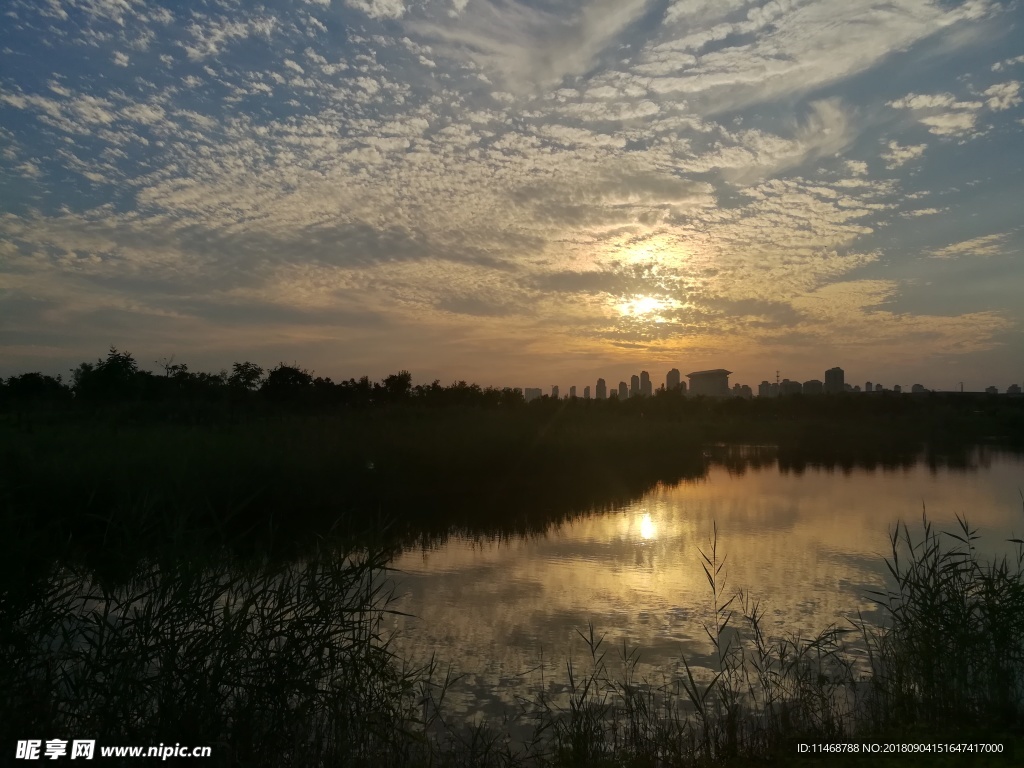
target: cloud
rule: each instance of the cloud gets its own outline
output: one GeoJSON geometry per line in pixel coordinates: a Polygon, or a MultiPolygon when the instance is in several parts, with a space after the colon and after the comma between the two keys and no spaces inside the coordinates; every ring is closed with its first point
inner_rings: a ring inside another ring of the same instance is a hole
{"type": "Polygon", "coordinates": [[[928,127],[931,133],[941,136],[958,136],[973,132],[978,118],[979,111],[985,106],[984,102],[976,101],[959,101],[950,93],[930,94],[916,94],[912,93],[900,99],[888,102],[888,106],[897,109],[904,109],[914,111],[919,122],[928,127]]]}
{"type": "Polygon", "coordinates": [[[363,12],[371,18],[378,19],[388,18],[395,19],[402,17],[406,9],[403,0],[345,0],[345,4],[352,8],[363,12]]]}
{"type": "Polygon", "coordinates": [[[192,22],[187,28],[192,40],[179,43],[191,60],[202,60],[209,57],[215,57],[230,44],[255,36],[267,38],[272,34],[277,26],[277,20],[272,16],[259,14],[252,18],[236,21],[224,19],[214,19],[202,18],[192,22]]]}
{"type": "Polygon", "coordinates": [[[916,113],[918,121],[929,128],[930,133],[941,136],[961,136],[974,132],[980,112],[984,108],[994,111],[1002,111],[1018,105],[1022,100],[1020,93],[1021,84],[1017,80],[992,85],[980,94],[986,101],[959,101],[950,93],[926,94],[910,94],[900,99],[891,101],[887,104],[892,108],[910,110],[916,113]]]}
{"type": "Polygon", "coordinates": [[[1022,103],[1022,99],[1020,95],[1021,83],[1017,81],[1010,81],[1004,83],[996,84],[988,88],[983,92],[983,96],[987,97],[986,106],[993,111],[1002,111],[1016,106],[1022,103]]]}
{"type": "Polygon", "coordinates": [[[930,257],[938,259],[948,259],[964,257],[994,256],[1005,253],[1009,235],[1005,233],[996,233],[958,242],[937,250],[930,252],[930,257]]]}
{"type": "Polygon", "coordinates": [[[1003,60],[992,65],[991,70],[997,72],[1003,71],[1006,69],[1017,65],[1024,64],[1024,55],[1021,55],[1003,60]]]}
{"type": "Polygon", "coordinates": [[[975,21],[996,12],[995,6],[985,1],[948,9],[927,0],[900,0],[896,2],[849,3],[844,0],[823,0],[813,3],[772,3],[750,9],[744,18],[717,21],[718,14],[738,7],[733,3],[717,12],[707,12],[705,3],[680,3],[673,15],[691,24],[685,34],[645,48],[644,63],[657,61],[660,67],[677,70],[671,75],[652,79],[649,88],[661,93],[676,93],[694,98],[707,112],[714,113],[804,93],[870,69],[894,52],[906,50],[913,44],[966,21],[975,21]]]}
{"type": "MultiPolygon", "coordinates": [[[[877,322],[911,322],[920,350],[940,348],[923,334],[934,313],[903,317],[884,309],[899,299],[900,282],[872,278],[913,272],[907,252],[949,259],[1013,251],[1016,235],[988,236],[928,251],[912,219],[952,209],[920,202],[929,189],[965,187],[961,168],[990,167],[988,141],[959,146],[956,164],[938,150],[921,172],[889,173],[925,155],[924,135],[961,138],[994,124],[991,144],[1017,136],[1018,80],[992,84],[988,68],[955,81],[938,68],[903,67],[908,59],[963,44],[990,28],[1000,6],[909,0],[839,2],[536,0],[271,2],[247,15],[227,7],[165,11],[154,4],[90,3],[63,19],[23,2],[15,10],[38,27],[38,45],[61,47],[52,63],[13,31],[0,31],[3,43],[27,65],[0,73],[1,156],[13,173],[0,217],[0,271],[4,283],[43,303],[23,310],[52,328],[132,332],[132,320],[161,341],[184,329],[198,338],[335,344],[358,352],[354,336],[371,341],[359,360],[400,353],[426,360],[435,341],[452,361],[496,371],[498,358],[525,365],[682,355],[687,350],[785,348],[799,336],[829,347],[849,331],[897,349],[894,336],[877,322]],[[909,83],[900,91],[865,89],[853,77],[874,68],[874,83],[909,83]],[[851,318],[822,313],[829,302],[846,307],[851,318]]],[[[1006,318],[970,316],[980,347],[1006,318]]],[[[980,231],[1004,231],[998,205],[977,210],[980,231]]],[[[967,218],[984,199],[982,180],[957,207],[967,218]]]]}
{"type": "Polygon", "coordinates": [[[650,0],[594,0],[566,13],[564,7],[558,12],[540,9],[514,0],[504,3],[480,2],[461,8],[456,21],[443,24],[417,23],[412,26],[418,33],[439,41],[440,46],[452,56],[460,58],[466,56],[480,68],[502,80],[508,90],[521,94],[543,90],[562,82],[565,78],[586,72],[626,28],[638,20],[648,7],[650,0]]]}
{"type": "Polygon", "coordinates": [[[797,127],[792,138],[787,139],[755,129],[728,136],[735,144],[698,157],[687,165],[694,170],[722,169],[726,178],[743,183],[774,175],[817,159],[838,154],[850,144],[855,134],[842,104],[836,99],[811,102],[809,115],[797,127]]]}
{"type": "Polygon", "coordinates": [[[910,161],[918,158],[923,155],[927,148],[927,144],[911,145],[901,145],[896,141],[889,141],[887,144],[887,151],[882,154],[882,158],[886,161],[886,169],[893,170],[900,167],[910,161]]]}
{"type": "Polygon", "coordinates": [[[872,361],[883,355],[902,358],[905,362],[933,362],[937,354],[960,354],[988,350],[997,347],[996,335],[1011,328],[1013,323],[997,312],[979,312],[956,315],[897,313],[890,307],[898,298],[899,284],[893,281],[877,280],[857,280],[831,284],[794,300],[792,305],[807,316],[807,321],[793,330],[804,336],[803,342],[812,344],[826,336],[842,340],[842,347],[847,354],[859,347],[870,353],[872,361]]]}

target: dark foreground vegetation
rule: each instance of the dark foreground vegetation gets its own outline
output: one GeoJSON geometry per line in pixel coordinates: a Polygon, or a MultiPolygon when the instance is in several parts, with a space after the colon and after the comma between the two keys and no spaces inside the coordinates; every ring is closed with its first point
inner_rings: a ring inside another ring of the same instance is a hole
{"type": "Polygon", "coordinates": [[[306,532],[360,533],[381,515],[391,520],[395,541],[462,530],[485,534],[543,529],[559,517],[634,499],[657,483],[702,477],[715,457],[709,446],[724,442],[774,446],[770,459],[784,470],[801,471],[806,467],[909,466],[926,451],[932,464],[964,463],[968,447],[985,440],[1024,447],[1024,399],[1001,396],[858,394],[747,400],[684,398],[677,391],[623,401],[540,399],[527,404],[518,390],[486,388],[464,383],[415,385],[405,370],[373,383],[366,377],[339,382],[314,376],[297,365],[280,365],[268,372],[252,362],[234,363],[231,373],[198,373],[167,360],[158,374],[143,370],[130,354],[111,349],[105,359],[79,365],[68,383],[34,373],[9,378],[0,388],[0,506],[52,539],[76,541],[84,552],[96,552],[95,541],[153,542],[159,532],[140,530],[141,520],[175,519],[177,534],[211,538],[211,542],[267,541],[267,531],[291,528],[277,538],[293,542],[306,532]]]}
{"type": "Polygon", "coordinates": [[[965,522],[953,535],[899,526],[892,537],[891,588],[874,596],[885,614],[881,626],[861,622],[825,628],[816,638],[767,637],[760,622],[769,606],[723,592],[724,559],[713,538],[702,550],[714,618],[706,626],[714,669],[684,667],[684,674],[657,680],[639,679],[635,672],[639,649],[610,649],[593,627],[580,631],[591,652],[583,665],[570,661],[525,699],[509,721],[466,725],[446,711],[445,694],[456,684],[438,662],[416,670],[404,664],[381,627],[390,603],[385,551],[328,544],[293,562],[199,551],[189,539],[165,538],[165,546],[114,577],[72,562],[60,542],[2,537],[4,578],[0,604],[0,746],[9,762],[18,739],[95,738],[99,744],[177,744],[212,747],[211,766],[635,766],[788,765],[1014,765],[1020,759],[1024,729],[1024,550],[1011,561],[981,563],[976,553],[976,535],[965,522]],[[970,753],[862,754],[868,743],[904,745],[971,744],[970,753]],[[799,744],[857,744],[858,754],[797,757],[799,744]],[[26,547],[41,564],[29,576],[17,566],[26,547]]]}
{"type": "Polygon", "coordinates": [[[717,401],[668,394],[628,401],[541,400],[526,404],[517,392],[464,384],[412,386],[409,374],[337,384],[284,364],[267,373],[246,362],[221,375],[195,374],[168,362],[161,376],[141,371],[130,355],[112,350],[105,360],[76,369],[70,386],[34,373],[8,379],[0,390],[0,746],[9,763],[17,739],[96,738],[100,744],[209,744],[214,766],[540,766],[840,765],[862,759],[824,754],[796,760],[797,743],[1002,743],[1003,754],[870,756],[875,765],[1012,764],[1024,727],[1024,551],[1014,561],[980,563],[967,522],[953,536],[899,527],[893,538],[890,591],[876,595],[886,621],[831,627],[812,639],[765,637],[761,606],[748,597],[725,594],[715,541],[703,549],[715,619],[706,627],[716,663],[667,680],[636,679],[637,649],[608,649],[596,630],[582,632],[592,652],[585,666],[570,664],[528,699],[510,722],[464,725],[446,711],[445,694],[454,684],[440,663],[416,670],[405,665],[382,628],[389,609],[388,561],[397,546],[457,530],[488,536],[543,530],[553,522],[631,500],[657,483],[700,477],[714,461],[738,471],[767,462],[797,473],[808,467],[911,466],[923,453],[933,465],[970,466],[968,446],[985,439],[1024,445],[1024,401],[992,397],[856,395],[717,401]]]}

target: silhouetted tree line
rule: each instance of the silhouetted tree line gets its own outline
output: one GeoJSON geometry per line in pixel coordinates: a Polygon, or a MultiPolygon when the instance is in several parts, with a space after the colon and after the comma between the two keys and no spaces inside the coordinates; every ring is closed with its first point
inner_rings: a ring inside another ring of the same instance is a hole
{"type": "Polygon", "coordinates": [[[617,400],[552,399],[546,396],[526,404],[520,389],[486,387],[459,381],[444,386],[438,381],[413,386],[411,374],[405,369],[373,382],[366,376],[339,381],[317,376],[297,364],[280,363],[269,371],[252,361],[237,362],[219,373],[195,372],[171,359],[156,363],[159,372],[143,371],[131,353],[111,347],[104,359],[81,364],[71,372],[70,382],[32,371],[0,382],[0,410],[11,412],[40,409],[63,410],[124,409],[139,415],[214,419],[240,409],[257,412],[335,407],[366,409],[400,405],[415,408],[462,407],[509,410],[521,408],[544,419],[556,413],[588,417],[600,414],[714,425],[703,435],[709,439],[775,441],[788,437],[827,455],[841,441],[863,433],[864,439],[876,439],[881,424],[893,440],[977,439],[983,437],[1002,437],[1024,443],[1024,399],[952,393],[859,395],[854,393],[820,396],[796,395],[756,399],[685,397],[678,391],[659,391],[654,397],[617,400]]]}
{"type": "Polygon", "coordinates": [[[162,403],[260,404],[320,406],[331,405],[370,406],[376,404],[419,402],[430,405],[452,405],[493,407],[523,405],[522,392],[511,388],[482,387],[460,380],[444,387],[438,379],[429,384],[413,386],[411,373],[405,369],[373,382],[366,376],[336,382],[328,377],[319,377],[297,364],[288,365],[283,362],[268,370],[250,361],[233,363],[231,371],[215,373],[190,371],[186,363],[173,364],[173,359],[156,364],[163,369],[160,374],[141,369],[132,354],[111,347],[106,357],[93,363],[84,362],[72,371],[70,381],[33,372],[0,380],[0,406],[10,409],[28,405],[100,405],[162,403]]]}

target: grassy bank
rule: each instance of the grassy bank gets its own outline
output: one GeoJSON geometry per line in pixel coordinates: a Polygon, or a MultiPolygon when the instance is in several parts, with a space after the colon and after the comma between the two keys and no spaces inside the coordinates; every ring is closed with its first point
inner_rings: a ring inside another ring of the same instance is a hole
{"type": "Polygon", "coordinates": [[[568,661],[560,678],[535,692],[513,723],[533,733],[524,743],[512,740],[509,724],[461,725],[447,715],[443,697],[452,683],[438,665],[411,670],[397,657],[381,627],[390,605],[385,552],[323,546],[300,561],[284,562],[201,552],[183,540],[115,577],[54,559],[27,580],[11,563],[17,545],[44,559],[45,541],[6,542],[5,575],[0,600],[0,734],[6,751],[20,738],[94,737],[107,744],[175,743],[212,745],[215,765],[421,765],[680,766],[772,764],[1012,764],[1024,731],[1024,550],[1013,560],[985,563],[977,557],[976,536],[966,523],[951,535],[899,526],[892,538],[891,589],[874,595],[887,616],[883,625],[829,626],[813,639],[766,637],[762,630],[763,607],[746,596],[723,593],[723,559],[714,538],[701,550],[714,618],[706,627],[715,668],[684,667],[684,675],[655,682],[636,678],[637,650],[624,648],[608,657],[602,637],[592,628],[582,633],[590,651],[584,665],[568,661]],[[1000,755],[797,756],[798,743],[945,743],[954,742],[1002,743],[1000,755]]]}

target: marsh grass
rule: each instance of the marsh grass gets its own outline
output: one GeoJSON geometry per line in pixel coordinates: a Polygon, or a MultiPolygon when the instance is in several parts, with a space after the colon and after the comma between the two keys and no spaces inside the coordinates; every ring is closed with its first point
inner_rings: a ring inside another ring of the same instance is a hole
{"type": "Polygon", "coordinates": [[[958,517],[958,531],[938,532],[926,518],[922,518],[922,536],[915,540],[904,523],[891,533],[891,558],[886,561],[893,588],[873,593],[875,600],[886,610],[891,622],[884,631],[865,632],[866,646],[870,655],[877,704],[889,722],[913,725],[920,723],[938,727],[950,724],[991,724],[1003,728],[1020,727],[1024,712],[1024,539],[1014,538],[1008,541],[1017,547],[1013,559],[1006,556],[984,562],[978,552],[979,535],[965,517],[958,517]]]}
{"type": "Polygon", "coordinates": [[[402,666],[381,626],[392,598],[382,554],[325,550],[297,564],[280,565],[208,560],[167,565],[142,561],[127,581],[114,587],[78,567],[57,566],[21,598],[9,590],[0,604],[5,662],[0,673],[0,688],[6,692],[0,727],[10,739],[33,734],[99,734],[105,743],[175,743],[213,745],[221,765],[377,765],[409,757],[425,742],[447,683],[433,663],[417,670],[402,666]]]}
{"type": "MultiPolygon", "coordinates": [[[[1024,544],[1015,538],[1016,557],[984,562],[978,551],[978,533],[961,518],[958,532],[940,533],[925,519],[918,538],[902,522],[891,535],[890,588],[873,593],[887,620],[876,626],[861,619],[808,636],[771,637],[765,632],[763,607],[747,594],[730,590],[716,525],[699,557],[710,590],[705,630],[711,663],[700,666],[683,657],[679,672],[650,679],[639,675],[640,651],[624,644],[613,653],[592,625],[579,633],[586,650],[549,680],[542,662],[540,686],[507,722],[464,724],[449,711],[445,695],[458,682],[435,661],[414,669],[401,660],[385,627],[393,589],[384,548],[321,546],[297,559],[240,558],[229,550],[201,555],[183,533],[157,555],[125,560],[113,573],[59,558],[17,581],[9,573],[0,592],[0,727],[5,749],[15,738],[91,734],[107,743],[184,743],[212,745],[216,764],[256,766],[699,766],[791,763],[797,743],[885,738],[948,741],[951,735],[1008,742],[1024,727],[1024,544]]],[[[45,543],[34,539],[27,547],[38,555],[45,543]]]]}

